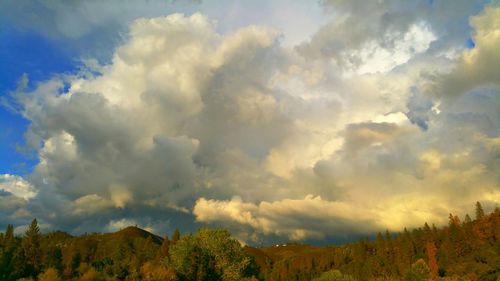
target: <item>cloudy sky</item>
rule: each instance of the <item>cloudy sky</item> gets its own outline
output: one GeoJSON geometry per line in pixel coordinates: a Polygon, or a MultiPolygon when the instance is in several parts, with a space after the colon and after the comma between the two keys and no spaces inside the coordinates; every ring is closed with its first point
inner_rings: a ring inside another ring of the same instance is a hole
{"type": "Polygon", "coordinates": [[[76,234],[93,231],[114,231],[132,223],[162,235],[176,228],[189,232],[203,226],[224,226],[243,241],[255,244],[281,240],[328,242],[343,241],[381,231],[422,226],[426,222],[444,225],[450,212],[462,216],[473,211],[474,202],[481,201],[488,211],[500,203],[500,2],[475,0],[287,1],[176,1],[156,0],[118,1],[7,0],[0,3],[0,229],[12,222],[19,231],[36,216],[45,230],[60,229],[76,234]]]}

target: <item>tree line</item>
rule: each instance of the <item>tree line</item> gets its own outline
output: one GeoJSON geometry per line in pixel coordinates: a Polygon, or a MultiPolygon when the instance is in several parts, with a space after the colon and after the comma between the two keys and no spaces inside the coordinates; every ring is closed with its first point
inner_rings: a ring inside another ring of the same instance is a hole
{"type": "Polygon", "coordinates": [[[362,239],[354,243],[338,246],[320,248],[303,245],[290,245],[286,247],[275,247],[256,249],[252,251],[260,267],[261,275],[266,280],[280,281],[291,280],[335,280],[465,280],[500,281],[500,211],[497,207],[491,214],[485,215],[482,205],[477,201],[474,220],[467,214],[462,221],[457,215],[450,214],[448,225],[440,228],[426,223],[421,227],[410,230],[406,229],[399,233],[378,233],[375,239],[362,239]],[[323,272],[325,276],[321,277],[323,272]]]}
{"type": "Polygon", "coordinates": [[[268,280],[272,281],[305,280],[325,281],[330,280],[406,280],[467,280],[500,281],[500,211],[497,207],[491,214],[486,214],[478,201],[474,220],[467,214],[462,221],[457,216],[450,214],[448,225],[440,228],[425,223],[422,227],[410,230],[406,229],[399,233],[378,233],[375,239],[363,239],[356,242],[339,246],[320,247],[298,244],[276,247],[243,247],[227,230],[203,228],[194,233],[181,235],[177,229],[170,237],[159,237],[137,227],[129,227],[117,232],[104,234],[94,233],[74,237],[67,233],[59,231],[42,234],[35,218],[22,236],[14,236],[14,226],[8,225],[5,233],[0,233],[0,280],[163,280],[194,281],[225,280],[268,280]]]}

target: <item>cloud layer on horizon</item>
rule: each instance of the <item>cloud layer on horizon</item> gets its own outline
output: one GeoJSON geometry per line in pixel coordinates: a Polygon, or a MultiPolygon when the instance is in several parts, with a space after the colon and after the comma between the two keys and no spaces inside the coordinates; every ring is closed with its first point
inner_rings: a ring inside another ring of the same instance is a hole
{"type": "Polygon", "coordinates": [[[0,184],[0,218],[24,223],[34,214],[49,226],[78,232],[112,230],[133,222],[160,233],[179,226],[187,230],[206,223],[227,227],[248,243],[265,240],[269,235],[293,240],[325,239],[419,226],[425,222],[444,223],[449,212],[464,214],[479,200],[489,207],[500,204],[500,135],[500,74],[497,66],[500,62],[500,7],[491,4],[482,11],[479,3],[465,1],[442,17],[442,2],[435,0],[435,7],[418,6],[420,10],[436,9],[429,15],[424,12],[406,16],[414,7],[406,1],[388,1],[383,5],[355,7],[343,1],[324,1],[324,5],[336,13],[332,21],[322,27],[307,41],[294,48],[282,46],[280,31],[271,27],[249,26],[228,34],[218,33],[214,22],[201,13],[137,19],[130,25],[128,39],[115,49],[110,64],[87,66],[77,75],[57,75],[30,91],[20,88],[14,95],[17,106],[31,124],[26,134],[28,144],[37,151],[40,162],[27,179],[4,175],[0,184]],[[447,24],[466,23],[470,22],[473,34],[464,34],[447,28],[447,24]],[[467,50],[463,44],[470,36],[476,47],[467,50]],[[340,32],[344,26],[353,27],[350,35],[340,32]]]}

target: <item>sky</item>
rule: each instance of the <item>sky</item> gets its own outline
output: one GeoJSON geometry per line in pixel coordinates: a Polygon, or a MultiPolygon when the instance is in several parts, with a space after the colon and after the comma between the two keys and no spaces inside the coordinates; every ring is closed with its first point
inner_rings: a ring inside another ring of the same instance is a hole
{"type": "Polygon", "coordinates": [[[225,227],[244,243],[263,245],[280,241],[335,243],[372,235],[379,231],[394,231],[422,226],[426,222],[445,226],[449,214],[473,214],[474,203],[479,200],[487,211],[500,206],[500,32],[500,2],[475,0],[287,1],[177,1],[155,0],[118,1],[9,0],[0,2],[0,230],[12,223],[19,234],[35,216],[44,231],[59,229],[75,234],[114,231],[133,224],[164,236],[178,227],[184,233],[204,226],[225,227]]]}

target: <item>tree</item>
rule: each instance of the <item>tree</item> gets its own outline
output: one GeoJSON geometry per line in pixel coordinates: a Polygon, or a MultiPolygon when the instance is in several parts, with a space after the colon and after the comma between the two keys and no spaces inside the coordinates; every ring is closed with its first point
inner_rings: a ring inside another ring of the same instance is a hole
{"type": "Polygon", "coordinates": [[[464,218],[464,220],[463,224],[466,225],[470,225],[472,222],[472,220],[470,216],[468,215],[470,214],[466,214],[464,218]]]}
{"type": "Polygon", "coordinates": [[[175,229],[175,230],[172,236],[172,244],[174,244],[178,242],[180,238],[180,233],[178,229],[175,229]]]}
{"type": "Polygon", "coordinates": [[[376,238],[376,243],[375,241],[376,246],[377,256],[382,257],[386,256],[385,255],[385,243],[383,235],[379,232],[378,231],[376,238]]]}
{"type": "Polygon", "coordinates": [[[460,221],[459,217],[450,213],[449,216],[449,226],[452,227],[459,227],[460,225],[460,221]]]}
{"type": "Polygon", "coordinates": [[[14,248],[12,258],[10,265],[10,270],[8,273],[8,278],[5,280],[17,280],[18,278],[26,276],[32,273],[29,268],[27,263],[26,260],[25,252],[23,248],[16,245],[14,248]]]}
{"type": "Polygon", "coordinates": [[[6,248],[12,247],[14,243],[14,229],[12,224],[8,224],[6,230],[3,241],[3,246],[6,248]]]}
{"type": "Polygon", "coordinates": [[[449,214],[449,233],[444,246],[448,254],[453,254],[449,257],[460,258],[464,253],[465,248],[463,228],[462,230],[460,220],[456,215],[449,214]]]}
{"type": "Polygon", "coordinates": [[[6,229],[5,236],[4,234],[2,244],[3,246],[0,252],[0,280],[6,279],[11,274],[13,270],[12,265],[13,267],[13,260],[15,252],[15,240],[13,228],[13,225],[9,224],[6,229]]]}
{"type": "Polygon", "coordinates": [[[429,234],[431,233],[431,229],[427,222],[424,223],[424,227],[423,229],[425,234],[429,234]]]}
{"type": "Polygon", "coordinates": [[[61,272],[63,267],[62,260],[62,252],[60,247],[55,246],[48,251],[45,261],[45,267],[49,268],[51,267],[55,269],[59,272],[61,272]]]}
{"type": "Polygon", "coordinates": [[[432,277],[437,277],[438,273],[438,265],[436,257],[436,253],[437,249],[435,243],[433,242],[427,242],[426,245],[426,250],[428,258],[428,262],[431,274],[432,274],[432,277]]]}
{"type": "Polygon", "coordinates": [[[164,240],[162,242],[161,246],[159,250],[159,254],[160,258],[164,258],[169,256],[169,251],[171,242],[168,237],[169,236],[165,236],[164,240]]]}
{"type": "Polygon", "coordinates": [[[28,274],[30,276],[36,277],[37,274],[40,269],[41,263],[40,236],[40,230],[36,219],[33,220],[30,225],[26,231],[22,243],[28,274]]]}
{"type": "Polygon", "coordinates": [[[476,211],[475,209],[476,215],[476,220],[482,220],[480,219],[484,218],[485,214],[481,204],[478,200],[478,202],[476,202],[476,211]]]}
{"type": "Polygon", "coordinates": [[[423,259],[420,259],[413,263],[410,269],[406,273],[403,279],[405,281],[425,281],[429,279],[430,275],[430,270],[429,268],[423,259]]]}
{"type": "Polygon", "coordinates": [[[117,242],[117,246],[114,251],[112,255],[112,259],[114,260],[113,266],[113,272],[116,277],[120,280],[124,280],[130,273],[128,269],[129,265],[129,261],[133,255],[134,249],[132,241],[130,237],[124,236],[120,236],[117,242]]]}
{"type": "Polygon", "coordinates": [[[401,259],[399,264],[401,264],[403,268],[407,268],[411,266],[416,251],[415,250],[415,246],[412,238],[410,233],[409,232],[405,227],[402,235],[401,238],[401,250],[400,259],[401,259]]]}
{"type": "Polygon", "coordinates": [[[152,259],[156,253],[156,249],[151,236],[148,236],[143,242],[142,248],[138,253],[138,257],[141,264],[148,260],[152,259]]]}
{"type": "Polygon", "coordinates": [[[140,268],[142,279],[140,280],[153,281],[177,281],[178,279],[174,269],[172,268],[166,267],[162,265],[156,265],[150,262],[147,262],[142,265],[141,270],[140,268]]]}
{"type": "Polygon", "coordinates": [[[251,272],[252,264],[253,260],[245,254],[239,242],[232,238],[228,230],[203,228],[193,234],[184,236],[175,244],[170,247],[171,263],[179,274],[182,280],[218,280],[231,281],[242,280],[253,275],[257,275],[257,272],[251,272]]]}
{"type": "Polygon", "coordinates": [[[77,251],[77,252],[73,254],[71,261],[71,274],[74,276],[76,276],[78,272],[78,269],[80,265],[81,261],[81,255],[79,251],[77,251]]]}

